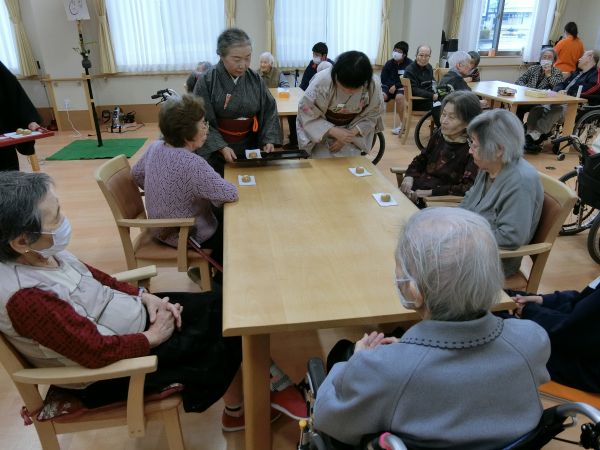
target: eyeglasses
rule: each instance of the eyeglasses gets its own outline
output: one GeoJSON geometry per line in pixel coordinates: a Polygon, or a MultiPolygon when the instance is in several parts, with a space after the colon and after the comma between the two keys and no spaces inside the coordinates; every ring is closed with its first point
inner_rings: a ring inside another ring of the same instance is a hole
{"type": "Polygon", "coordinates": [[[475,143],[471,137],[467,137],[467,142],[470,148],[474,149],[472,150],[477,150],[479,148],[479,144],[475,144],[475,143]]]}
{"type": "Polygon", "coordinates": [[[209,124],[209,123],[206,119],[202,119],[204,120],[200,121],[199,128],[199,130],[203,131],[208,132],[210,127],[209,124]]]}
{"type": "Polygon", "coordinates": [[[429,54],[417,54],[418,57],[429,58],[430,58],[431,55],[429,54]]]}

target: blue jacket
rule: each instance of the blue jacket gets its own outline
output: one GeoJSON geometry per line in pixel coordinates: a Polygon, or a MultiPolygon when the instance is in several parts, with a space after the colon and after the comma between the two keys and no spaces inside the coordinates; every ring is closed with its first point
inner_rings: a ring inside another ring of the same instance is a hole
{"type": "MultiPolygon", "coordinates": [[[[301,81],[300,88],[305,92],[313,76],[317,73],[317,69],[318,65],[311,60],[305,70],[301,81]]],[[[334,62],[327,57],[327,61],[333,64],[334,62]]]]}
{"type": "Polygon", "coordinates": [[[387,94],[389,90],[393,85],[399,90],[402,86],[400,81],[400,77],[404,74],[405,69],[413,62],[410,58],[405,57],[403,61],[399,63],[392,59],[388,60],[385,64],[381,72],[381,78],[382,90],[387,94]]]}
{"type": "MultiPolygon", "coordinates": [[[[583,86],[581,96],[588,99],[590,105],[600,104],[600,68],[593,67],[586,72],[582,74],[575,84],[567,90],[567,95],[576,96],[579,85],[583,86]]],[[[581,74],[582,70],[578,69],[562,82],[554,86],[553,90],[556,91],[565,90],[572,80],[581,74]]]]}

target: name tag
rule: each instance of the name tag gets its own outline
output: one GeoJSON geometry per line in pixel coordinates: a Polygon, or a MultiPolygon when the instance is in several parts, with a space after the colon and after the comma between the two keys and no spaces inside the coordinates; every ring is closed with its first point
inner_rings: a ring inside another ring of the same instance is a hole
{"type": "Polygon", "coordinates": [[[600,282],[600,277],[598,277],[589,284],[589,287],[593,289],[597,289],[596,288],[600,282]]]}
{"type": "Polygon", "coordinates": [[[398,75],[402,76],[403,74],[404,76],[405,71],[400,69],[398,71],[398,75]]]}
{"type": "Polygon", "coordinates": [[[336,108],[338,109],[342,109],[344,108],[346,104],[344,103],[339,103],[341,104],[337,104],[336,108]]]}

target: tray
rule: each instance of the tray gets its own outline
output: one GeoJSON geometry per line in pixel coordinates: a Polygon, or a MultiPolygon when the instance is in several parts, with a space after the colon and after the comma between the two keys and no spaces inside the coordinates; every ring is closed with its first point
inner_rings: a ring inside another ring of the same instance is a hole
{"type": "Polygon", "coordinates": [[[284,150],[280,151],[276,151],[268,153],[261,151],[261,158],[251,159],[238,159],[234,161],[234,164],[239,165],[259,165],[264,164],[270,161],[275,161],[291,159],[307,159],[310,155],[304,150],[284,150]]]}
{"type": "Polygon", "coordinates": [[[7,133],[0,135],[0,147],[5,147],[26,142],[44,138],[54,136],[54,132],[43,128],[39,128],[39,129],[29,135],[19,135],[15,132],[7,133]]]}

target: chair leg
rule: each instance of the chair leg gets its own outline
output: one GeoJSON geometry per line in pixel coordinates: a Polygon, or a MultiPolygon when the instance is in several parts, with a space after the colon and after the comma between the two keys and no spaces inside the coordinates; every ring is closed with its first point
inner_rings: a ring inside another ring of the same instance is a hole
{"type": "Polygon", "coordinates": [[[60,446],[58,440],[53,424],[50,422],[40,422],[34,419],[34,424],[43,450],[60,450],[60,446]]]}
{"type": "Polygon", "coordinates": [[[27,157],[29,161],[33,172],[39,172],[40,170],[39,162],[36,154],[35,153],[31,155],[28,155],[27,157]]]}
{"type": "Polygon", "coordinates": [[[211,273],[211,266],[206,260],[200,264],[200,268],[201,276],[200,285],[202,292],[207,292],[212,290],[212,286],[211,281],[212,278],[211,273]]]}
{"type": "Polygon", "coordinates": [[[170,450],[185,450],[182,433],[180,421],[179,413],[177,408],[173,408],[162,413],[164,423],[165,431],[170,450]]]}

